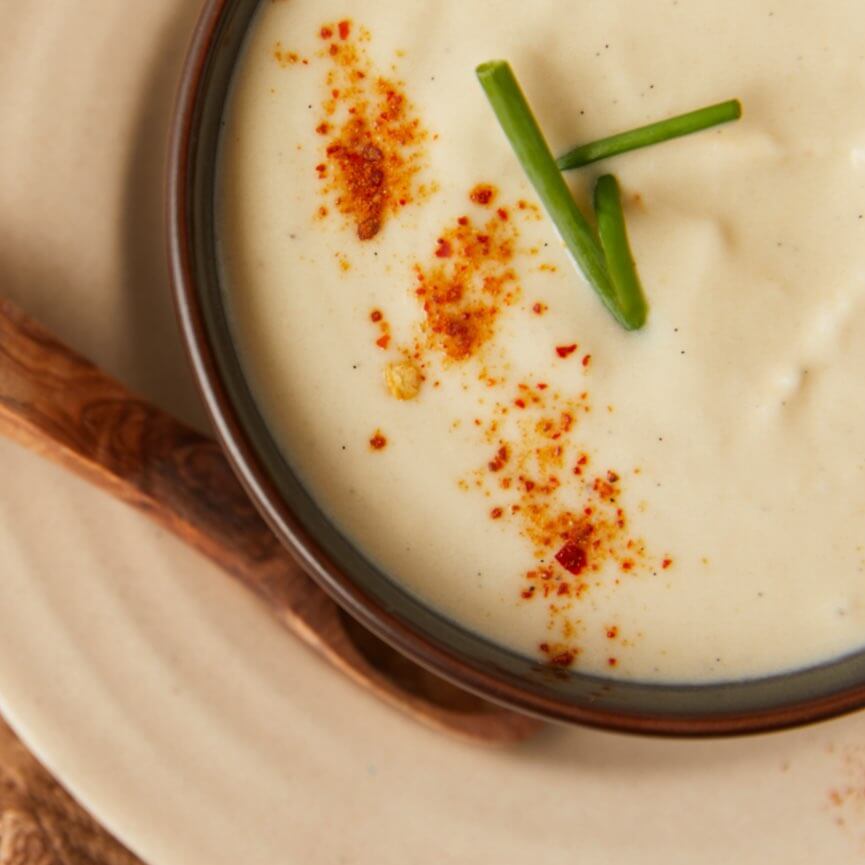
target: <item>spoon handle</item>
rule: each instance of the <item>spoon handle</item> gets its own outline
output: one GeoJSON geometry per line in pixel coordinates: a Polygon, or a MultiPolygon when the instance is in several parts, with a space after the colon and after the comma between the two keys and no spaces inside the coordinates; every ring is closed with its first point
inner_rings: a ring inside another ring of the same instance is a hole
{"type": "Polygon", "coordinates": [[[95,483],[141,511],[208,557],[264,600],[282,623],[362,686],[425,724],[476,742],[505,743],[518,741],[538,730],[539,722],[482,700],[447,683],[415,665],[345,616],[328,596],[301,570],[252,506],[216,442],[186,426],[137,396],[61,343],[7,300],[0,299],[0,432],[95,483]]]}

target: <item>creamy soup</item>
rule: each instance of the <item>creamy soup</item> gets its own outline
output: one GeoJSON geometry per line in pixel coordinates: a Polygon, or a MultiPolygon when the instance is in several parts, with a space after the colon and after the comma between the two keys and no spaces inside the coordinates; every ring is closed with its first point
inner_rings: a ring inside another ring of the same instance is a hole
{"type": "Polygon", "coordinates": [[[544,662],[631,679],[700,682],[751,677],[809,665],[858,649],[865,643],[865,398],[865,17],[860,0],[772,0],[456,0],[348,3],[331,0],[263,2],[234,81],[223,137],[218,199],[221,264],[236,334],[253,390],[286,456],[330,517],[383,572],[447,615],[496,642],[544,662]],[[627,225],[650,307],[646,328],[628,334],[613,320],[572,264],[476,82],[474,66],[493,57],[509,59],[554,151],[729,98],[742,99],[743,120],[569,173],[567,181],[587,214],[598,174],[614,171],[622,186],[627,225]]]}

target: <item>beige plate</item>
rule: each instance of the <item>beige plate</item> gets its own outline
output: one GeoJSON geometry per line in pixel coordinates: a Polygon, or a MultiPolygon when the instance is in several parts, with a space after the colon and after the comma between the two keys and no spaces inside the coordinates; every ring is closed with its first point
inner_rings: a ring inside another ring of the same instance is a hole
{"type": "MultiPolygon", "coordinates": [[[[7,443],[0,445],[0,704],[23,737],[101,820],[153,865],[315,863],[594,863],[601,865],[858,862],[865,857],[865,717],[761,739],[709,743],[644,741],[558,728],[516,752],[481,751],[428,733],[354,688],[286,635],[247,596],[203,561],[118,504],[7,443]]],[[[0,288],[68,341],[125,381],[188,420],[202,420],[175,336],[161,258],[160,161],[171,91],[196,6],[188,0],[138,2],[46,0],[38,3],[6,3],[0,38],[0,276],[0,288]]]]}

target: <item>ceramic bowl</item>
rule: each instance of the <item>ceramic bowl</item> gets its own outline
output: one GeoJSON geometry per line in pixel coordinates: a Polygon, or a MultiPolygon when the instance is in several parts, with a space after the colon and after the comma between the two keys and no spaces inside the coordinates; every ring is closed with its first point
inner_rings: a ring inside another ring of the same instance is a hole
{"type": "Polygon", "coordinates": [[[230,79],[259,0],[207,0],[194,36],[179,91],[170,145],[167,194],[168,237],[173,282],[180,324],[194,370],[221,443],[253,501],[282,541],[309,573],[352,617],[416,662],[483,697],[544,717],[622,731],[689,736],[757,732],[815,721],[865,705],[865,652],[816,667],[756,680],[688,686],[610,680],[572,670],[554,669],[500,647],[437,613],[376,567],[334,527],[292,471],[263,420],[241,367],[227,318],[225,300],[217,270],[214,200],[218,137],[230,79]]]}

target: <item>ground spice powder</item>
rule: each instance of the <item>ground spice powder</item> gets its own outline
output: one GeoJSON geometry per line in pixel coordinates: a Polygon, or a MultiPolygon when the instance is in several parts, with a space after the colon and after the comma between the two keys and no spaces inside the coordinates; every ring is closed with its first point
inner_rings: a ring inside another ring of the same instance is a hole
{"type": "Polygon", "coordinates": [[[433,188],[420,182],[420,174],[426,160],[426,147],[429,137],[401,82],[377,73],[363,45],[370,40],[369,32],[347,20],[323,26],[318,33],[326,45],[317,56],[327,64],[321,112],[315,127],[317,134],[325,138],[323,158],[316,168],[324,196],[333,202],[337,211],[349,219],[361,241],[370,241],[381,232],[389,215],[432,194],[433,188]]]}

